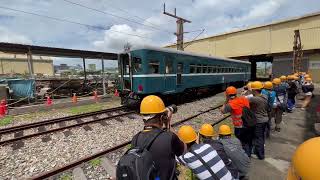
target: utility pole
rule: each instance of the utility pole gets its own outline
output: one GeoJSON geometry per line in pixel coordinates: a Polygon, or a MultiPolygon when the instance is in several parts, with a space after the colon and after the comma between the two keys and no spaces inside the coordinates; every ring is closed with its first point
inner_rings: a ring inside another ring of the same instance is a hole
{"type": "Polygon", "coordinates": [[[184,38],[183,37],[184,33],[185,33],[183,28],[183,24],[187,22],[187,23],[191,23],[191,21],[183,18],[176,15],[176,7],[174,10],[174,14],[169,13],[165,11],[165,4],[164,2],[163,9],[163,14],[170,16],[177,19],[176,24],[177,22],[177,31],[178,32],[174,33],[177,37],[177,50],[179,50],[183,51],[184,49],[183,42],[184,38]]]}
{"type": "Polygon", "coordinates": [[[301,63],[303,56],[302,46],[301,41],[300,34],[299,30],[295,30],[294,32],[293,55],[293,73],[297,73],[301,71],[301,63]]]}

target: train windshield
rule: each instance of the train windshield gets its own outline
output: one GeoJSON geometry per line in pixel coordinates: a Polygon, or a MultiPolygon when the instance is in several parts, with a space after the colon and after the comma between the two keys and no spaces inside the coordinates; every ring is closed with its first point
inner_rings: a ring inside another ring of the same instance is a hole
{"type": "Polygon", "coordinates": [[[137,57],[132,57],[133,74],[134,74],[138,73],[142,71],[142,62],[141,58],[137,57]]]}

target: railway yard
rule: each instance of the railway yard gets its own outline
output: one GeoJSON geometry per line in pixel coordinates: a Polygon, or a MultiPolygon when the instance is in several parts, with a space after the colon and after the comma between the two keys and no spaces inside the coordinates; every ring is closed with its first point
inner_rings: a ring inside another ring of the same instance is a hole
{"type": "Polygon", "coordinates": [[[275,0],[255,1],[250,0],[236,1],[184,1],[178,0],[163,2],[143,0],[139,2],[126,0],[116,1],[64,0],[54,1],[24,0],[2,0],[0,18],[0,180],[151,180],[320,180],[319,166],[320,156],[320,1],[279,1],[275,0]]]}
{"type": "MultiPolygon", "coordinates": [[[[61,114],[58,119],[53,119],[54,122],[47,122],[50,120],[37,119],[33,119],[33,123],[17,126],[1,127],[1,154],[6,158],[1,158],[1,164],[6,164],[1,171],[1,177],[5,179],[10,177],[23,178],[31,177],[43,172],[57,168],[77,160],[93,154],[124,143],[122,147],[126,148],[129,139],[143,127],[143,123],[141,117],[130,111],[129,112],[121,111],[124,109],[120,107],[92,113],[69,116],[65,116],[68,118],[61,118],[61,114]]],[[[182,125],[181,121],[185,120],[187,124],[191,123],[198,127],[205,122],[213,123],[212,119],[218,120],[225,117],[218,112],[224,97],[222,92],[219,95],[203,99],[190,103],[180,105],[178,113],[174,114],[173,121],[177,127],[182,125]]],[[[92,168],[89,163],[84,165],[83,170],[89,179],[103,179],[108,176],[106,172],[101,170],[101,167],[96,169],[92,168]],[[95,171],[101,171],[97,175],[95,171]]],[[[111,152],[108,156],[113,163],[117,161],[123,151],[116,149],[117,153],[111,152]]],[[[100,165],[100,159],[95,161],[90,161],[93,163],[97,161],[100,165]]],[[[68,176],[64,174],[57,176],[68,176]]]]}

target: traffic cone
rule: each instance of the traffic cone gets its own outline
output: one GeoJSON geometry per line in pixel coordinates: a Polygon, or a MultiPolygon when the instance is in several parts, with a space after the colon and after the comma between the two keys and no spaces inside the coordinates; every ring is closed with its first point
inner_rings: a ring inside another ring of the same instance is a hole
{"type": "Polygon", "coordinates": [[[96,90],[94,91],[93,92],[93,98],[96,102],[98,99],[98,94],[96,90]]]}
{"type": "Polygon", "coordinates": [[[4,106],[5,115],[6,113],[7,115],[7,111],[8,109],[7,104],[5,99],[1,100],[1,103],[0,104],[4,106]]]}
{"type": "Polygon", "coordinates": [[[115,91],[114,96],[119,97],[119,93],[117,89],[115,89],[115,91]]]}
{"type": "Polygon", "coordinates": [[[77,103],[77,98],[76,93],[73,93],[72,101],[73,103],[77,103]]]}
{"type": "Polygon", "coordinates": [[[6,115],[5,106],[1,104],[0,105],[0,118],[4,117],[6,115]]]}
{"type": "Polygon", "coordinates": [[[53,102],[52,101],[51,97],[48,95],[46,101],[46,106],[51,106],[53,102]]]}

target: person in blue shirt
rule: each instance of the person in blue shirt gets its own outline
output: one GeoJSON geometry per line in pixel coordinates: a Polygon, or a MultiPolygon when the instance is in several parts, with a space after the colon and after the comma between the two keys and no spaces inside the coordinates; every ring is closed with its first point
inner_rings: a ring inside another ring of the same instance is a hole
{"type": "Polygon", "coordinates": [[[271,124],[272,115],[272,111],[274,104],[276,96],[275,90],[274,92],[273,89],[273,83],[269,81],[268,81],[264,83],[264,89],[260,92],[263,94],[267,96],[268,98],[268,117],[269,119],[266,131],[265,130],[266,134],[266,137],[268,137],[270,136],[271,124]]]}

